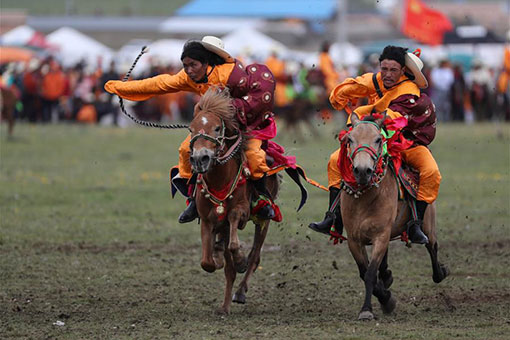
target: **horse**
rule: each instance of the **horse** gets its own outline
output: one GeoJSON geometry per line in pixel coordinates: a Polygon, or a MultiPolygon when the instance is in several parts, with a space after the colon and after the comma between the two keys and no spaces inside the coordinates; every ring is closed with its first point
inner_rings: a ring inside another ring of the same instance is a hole
{"type": "MultiPolygon", "coordinates": [[[[350,153],[350,158],[352,162],[352,171],[358,184],[365,188],[360,191],[355,191],[343,185],[340,199],[342,218],[347,235],[348,247],[358,267],[360,276],[365,284],[365,298],[358,320],[374,320],[371,299],[372,294],[376,296],[385,314],[391,313],[396,308],[396,301],[389,289],[393,281],[392,273],[388,268],[388,248],[390,240],[397,238],[406,231],[406,223],[411,217],[411,210],[407,202],[399,200],[399,184],[391,169],[385,170],[389,166],[386,160],[381,160],[384,141],[381,131],[386,115],[381,118],[369,120],[359,120],[356,114],[351,115],[352,130],[342,137],[343,141],[342,148],[346,146],[350,153]],[[372,245],[372,252],[369,260],[366,249],[366,245],[372,245]],[[379,168],[382,172],[376,171],[378,164],[382,164],[379,168]]],[[[436,209],[435,204],[430,204],[426,210],[423,226],[423,230],[430,240],[426,246],[431,259],[433,272],[433,282],[440,283],[449,273],[448,267],[438,262],[438,246],[436,232],[436,209]]]]}
{"type": "Polygon", "coordinates": [[[16,104],[18,100],[14,91],[8,88],[1,87],[0,90],[0,119],[5,119],[8,124],[8,138],[12,138],[13,131],[15,122],[15,112],[16,104]]]}
{"type": "MultiPolygon", "coordinates": [[[[251,197],[256,193],[247,180],[249,173],[242,150],[244,137],[240,129],[228,91],[211,88],[201,98],[194,108],[194,117],[189,127],[191,133],[190,148],[190,159],[193,172],[198,174],[194,194],[200,219],[202,248],[201,267],[206,271],[211,273],[223,267],[226,279],[226,284],[223,303],[217,311],[221,314],[230,314],[231,302],[245,303],[249,280],[257,268],[260,261],[260,252],[268,231],[270,221],[254,219],[255,233],[252,247],[247,259],[241,248],[237,231],[243,229],[250,218],[250,209],[251,197]],[[236,292],[232,297],[233,285],[238,272],[246,273],[236,292]]],[[[275,198],[278,192],[279,182],[275,174],[266,180],[269,193],[275,198]]]]}

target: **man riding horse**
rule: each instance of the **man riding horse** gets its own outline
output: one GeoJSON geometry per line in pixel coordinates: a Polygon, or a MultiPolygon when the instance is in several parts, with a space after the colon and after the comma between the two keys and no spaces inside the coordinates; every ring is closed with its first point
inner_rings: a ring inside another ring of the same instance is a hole
{"type": "MultiPolygon", "coordinates": [[[[266,176],[276,173],[282,167],[270,168],[266,162],[266,152],[261,148],[267,145],[269,140],[275,137],[277,129],[272,113],[275,87],[275,78],[267,66],[259,64],[249,65],[245,68],[224,49],[223,41],[217,37],[205,36],[201,41],[191,40],[184,45],[181,57],[183,69],[175,75],[165,74],[146,79],[126,82],[118,81],[108,81],[105,85],[106,90],[126,99],[139,101],[148,99],[155,95],[184,91],[191,92],[201,95],[205,94],[210,87],[228,88],[236,114],[243,131],[248,138],[245,152],[252,182],[259,195],[258,199],[254,203],[253,213],[260,219],[266,220],[275,218],[275,212],[276,208],[269,193],[266,188],[266,176]]],[[[178,175],[173,178],[173,184],[180,180],[187,184],[188,206],[179,217],[179,223],[186,223],[195,220],[198,216],[196,205],[193,195],[194,185],[191,180],[192,174],[190,159],[190,134],[179,147],[179,156],[178,175]]],[[[282,155],[280,149],[272,147],[270,156],[276,155],[279,161],[285,166],[288,158],[282,155]]],[[[273,146],[273,142],[268,143],[273,146]]]]}
{"type": "MultiPolygon", "coordinates": [[[[369,104],[357,108],[353,111],[359,118],[372,113],[386,111],[386,116],[392,119],[403,116],[408,119],[408,124],[403,130],[404,136],[413,142],[412,148],[402,151],[402,160],[419,172],[419,187],[417,195],[416,208],[417,218],[410,221],[407,230],[409,238],[413,243],[425,244],[429,241],[422,229],[424,215],[427,206],[436,200],[438,193],[441,177],[437,164],[427,146],[435,136],[436,119],[434,106],[428,96],[419,91],[428,86],[428,82],[421,71],[423,64],[419,57],[419,50],[411,53],[405,48],[393,46],[386,46],[379,58],[381,72],[375,73],[367,73],[356,78],[349,78],[334,88],[330,95],[330,101],[333,107],[338,110],[346,109],[351,114],[351,105],[355,105],[358,99],[368,97],[369,104]]],[[[332,153],[328,165],[328,181],[330,193],[329,209],[323,221],[311,223],[309,227],[314,230],[328,235],[332,229],[341,235],[343,226],[339,207],[340,187],[342,180],[338,163],[340,148],[332,153]]]]}

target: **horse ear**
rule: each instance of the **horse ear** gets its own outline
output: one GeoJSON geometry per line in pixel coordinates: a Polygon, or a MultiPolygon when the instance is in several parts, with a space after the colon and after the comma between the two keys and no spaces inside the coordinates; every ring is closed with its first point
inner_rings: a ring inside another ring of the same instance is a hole
{"type": "Polygon", "coordinates": [[[354,125],[359,122],[359,119],[356,113],[352,113],[350,116],[351,124],[354,125]]]}
{"type": "Polygon", "coordinates": [[[379,127],[382,127],[387,116],[387,112],[385,111],[381,113],[378,115],[382,117],[377,118],[375,121],[375,123],[379,125],[379,127]]]}
{"type": "Polygon", "coordinates": [[[202,110],[202,106],[201,108],[200,103],[197,103],[196,105],[195,103],[193,115],[194,117],[197,113],[198,112],[202,110]]]}

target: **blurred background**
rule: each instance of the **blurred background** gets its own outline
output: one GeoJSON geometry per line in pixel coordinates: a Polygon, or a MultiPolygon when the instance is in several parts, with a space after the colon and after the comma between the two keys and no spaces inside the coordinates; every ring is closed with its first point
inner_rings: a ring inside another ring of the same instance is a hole
{"type": "MultiPolygon", "coordinates": [[[[346,78],[378,70],[378,55],[387,44],[420,49],[430,87],[426,90],[437,105],[439,121],[510,121],[509,89],[510,77],[510,1],[452,0],[359,0],[257,0],[247,1],[225,0],[118,0],[105,1],[47,0],[2,0],[0,19],[0,65],[2,89],[12,95],[2,103],[12,102],[14,119],[38,123],[68,121],[97,124],[126,126],[131,124],[121,116],[115,100],[103,91],[103,84],[110,79],[121,79],[143,46],[148,45],[151,51],[140,60],[132,75],[135,79],[163,73],[177,73],[180,69],[180,55],[184,42],[189,39],[199,39],[205,35],[215,35],[222,38],[228,51],[246,64],[257,62],[269,64],[278,81],[275,112],[285,119],[291,111],[302,110],[298,119],[308,120],[318,115],[323,119],[329,119],[332,113],[327,99],[331,84],[337,84],[346,78]]],[[[189,94],[171,94],[141,103],[131,103],[132,109],[140,118],[155,121],[189,120],[196,97],[189,94]]]]}

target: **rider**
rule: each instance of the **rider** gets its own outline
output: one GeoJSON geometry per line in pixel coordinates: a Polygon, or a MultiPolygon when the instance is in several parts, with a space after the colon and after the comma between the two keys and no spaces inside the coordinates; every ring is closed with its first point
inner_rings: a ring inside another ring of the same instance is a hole
{"type": "MultiPolygon", "coordinates": [[[[203,95],[211,86],[219,86],[228,88],[240,123],[247,137],[245,153],[254,186],[259,194],[258,207],[263,207],[255,214],[262,219],[272,219],[275,215],[271,196],[266,188],[265,182],[266,176],[272,174],[273,169],[266,164],[266,153],[262,148],[262,144],[276,136],[276,124],[273,118],[273,100],[275,88],[275,81],[272,73],[265,65],[253,64],[245,68],[225,50],[223,41],[217,37],[205,36],[201,41],[191,40],[184,45],[181,57],[183,69],[175,75],[165,74],[141,80],[125,82],[119,81],[109,81],[105,84],[105,88],[108,92],[116,94],[125,99],[139,101],[148,99],[155,95],[185,91],[203,95]]],[[[186,180],[189,204],[179,217],[179,223],[186,223],[192,221],[198,217],[195,201],[192,196],[193,186],[190,182],[192,175],[190,160],[190,134],[179,146],[179,177],[186,180]]]]}
{"type": "MultiPolygon", "coordinates": [[[[379,58],[381,72],[375,73],[367,73],[354,79],[350,77],[334,88],[330,95],[330,101],[333,107],[338,110],[346,109],[351,112],[350,105],[355,105],[358,99],[368,97],[370,104],[356,108],[354,112],[360,118],[373,112],[381,112],[386,111],[388,117],[393,119],[402,116],[408,118],[408,124],[403,130],[404,136],[414,142],[412,147],[402,152],[403,161],[419,171],[419,189],[417,195],[416,207],[418,220],[413,219],[409,222],[407,232],[412,243],[428,244],[428,239],[422,230],[423,221],[426,208],[437,198],[441,177],[437,164],[427,146],[434,139],[436,122],[435,109],[428,96],[419,91],[428,86],[428,82],[421,71],[423,64],[419,57],[419,51],[411,53],[405,48],[393,46],[386,46],[379,58]]],[[[328,178],[330,193],[330,208],[323,221],[311,223],[309,228],[329,235],[330,228],[334,223],[338,233],[342,233],[342,223],[339,207],[333,207],[340,192],[341,176],[338,166],[339,148],[331,156],[328,165],[328,178]]]]}

